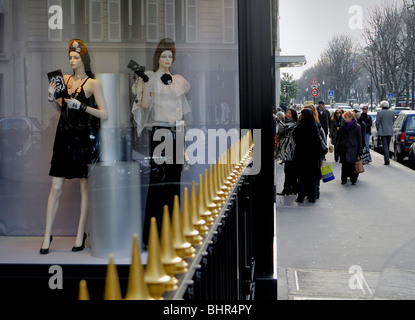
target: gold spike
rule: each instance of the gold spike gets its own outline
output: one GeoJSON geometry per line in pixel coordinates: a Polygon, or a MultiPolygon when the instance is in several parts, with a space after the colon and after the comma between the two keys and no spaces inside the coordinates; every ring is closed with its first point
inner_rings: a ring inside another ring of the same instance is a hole
{"type": "Polygon", "coordinates": [[[206,193],[204,189],[204,184],[203,180],[202,175],[199,175],[199,181],[198,196],[197,200],[198,210],[200,217],[206,221],[207,226],[211,226],[214,222],[214,217],[213,219],[212,214],[207,207],[207,204],[206,193]]]}
{"type": "Polygon", "coordinates": [[[184,236],[182,227],[181,222],[180,210],[179,197],[176,195],[174,198],[173,212],[172,219],[173,241],[173,245],[177,253],[182,259],[186,260],[194,257],[195,255],[194,253],[195,251],[190,242],[186,241],[184,236]]]}
{"type": "Polygon", "coordinates": [[[122,300],[122,298],[119,280],[118,275],[117,268],[114,263],[114,256],[111,254],[109,257],[109,264],[107,268],[107,272],[105,286],[104,300],[122,300]]]}
{"type": "Polygon", "coordinates": [[[210,173],[208,176],[207,169],[205,169],[205,177],[204,186],[207,202],[207,207],[210,212],[212,212],[213,217],[217,217],[219,213],[216,203],[214,201],[213,192],[212,175],[212,166],[210,164],[210,173]]]}
{"type": "Polygon", "coordinates": [[[78,300],[82,301],[86,301],[91,299],[90,298],[87,286],[87,282],[85,280],[81,280],[79,284],[79,296],[78,300]]]}
{"type": "Polygon", "coordinates": [[[224,191],[222,189],[222,182],[221,175],[222,163],[221,165],[220,160],[218,157],[218,159],[215,170],[214,169],[215,181],[215,187],[217,196],[219,199],[218,205],[219,204],[221,208],[222,206],[225,202],[226,198],[224,191]]]}
{"type": "Polygon", "coordinates": [[[196,229],[199,231],[200,235],[206,235],[208,232],[208,228],[205,220],[201,218],[201,217],[197,208],[197,197],[196,192],[195,181],[192,181],[191,193],[190,202],[190,207],[192,222],[196,229]]]}
{"type": "Polygon", "coordinates": [[[190,214],[188,189],[186,186],[184,189],[183,203],[182,206],[182,218],[181,222],[182,222],[183,233],[187,241],[191,243],[194,246],[200,246],[202,243],[202,238],[199,233],[194,227],[192,223],[191,216],[190,214]]]}
{"type": "Polygon", "coordinates": [[[164,207],[162,228],[161,243],[161,259],[164,266],[166,272],[170,277],[174,277],[175,274],[183,274],[188,271],[187,267],[188,263],[178,256],[173,244],[172,239],[173,237],[171,221],[168,205],[164,207]]]}
{"type": "Polygon", "coordinates": [[[129,272],[129,277],[126,296],[124,300],[153,300],[149,293],[148,287],[144,279],[144,272],[140,256],[140,251],[138,243],[138,234],[134,234],[133,238],[132,261],[129,272]]]}
{"type": "Polygon", "coordinates": [[[156,219],[155,217],[151,218],[149,238],[148,245],[148,258],[147,265],[145,273],[145,280],[148,286],[151,297],[157,300],[163,300],[162,296],[165,290],[166,283],[170,281],[170,276],[167,275],[162,264],[160,254],[160,245],[156,219]]]}
{"type": "Polygon", "coordinates": [[[221,179],[220,177],[221,183],[221,190],[223,191],[225,199],[224,200],[225,202],[229,194],[229,190],[230,191],[226,183],[227,182],[226,175],[226,169],[227,165],[226,160],[226,154],[222,155],[222,159],[220,169],[220,173],[221,179]]]}

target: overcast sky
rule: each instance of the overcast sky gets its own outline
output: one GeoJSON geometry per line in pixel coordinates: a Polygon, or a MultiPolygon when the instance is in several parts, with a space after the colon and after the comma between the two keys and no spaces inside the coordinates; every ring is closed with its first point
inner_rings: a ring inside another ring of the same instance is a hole
{"type": "Polygon", "coordinates": [[[307,65],[300,68],[292,68],[282,69],[282,72],[287,72],[293,75],[297,79],[301,76],[302,72],[316,63],[321,54],[327,47],[328,43],[334,35],[347,34],[363,44],[362,31],[359,27],[359,18],[356,9],[361,8],[362,15],[363,27],[366,26],[365,22],[369,17],[369,12],[375,7],[384,7],[385,3],[393,2],[401,4],[403,0],[291,0],[280,0],[280,37],[281,55],[305,55],[307,60],[307,65]]]}

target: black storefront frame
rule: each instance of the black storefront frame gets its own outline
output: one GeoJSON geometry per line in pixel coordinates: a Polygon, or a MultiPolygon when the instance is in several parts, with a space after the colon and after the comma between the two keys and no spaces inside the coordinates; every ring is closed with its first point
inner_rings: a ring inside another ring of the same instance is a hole
{"type": "Polygon", "coordinates": [[[275,66],[273,22],[273,13],[276,14],[276,1],[270,0],[238,0],[238,9],[240,76],[240,115],[241,129],[261,129],[261,172],[257,175],[252,177],[252,184],[251,203],[253,215],[253,255],[255,259],[255,273],[257,278],[272,278],[273,268],[274,209],[274,168],[273,145],[273,108],[275,101],[275,66]]]}

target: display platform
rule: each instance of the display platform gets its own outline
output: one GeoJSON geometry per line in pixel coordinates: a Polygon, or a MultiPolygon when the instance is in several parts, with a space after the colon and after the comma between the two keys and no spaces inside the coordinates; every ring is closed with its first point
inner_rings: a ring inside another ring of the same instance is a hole
{"type": "MultiPolygon", "coordinates": [[[[38,254],[44,237],[0,237],[0,282],[5,299],[21,299],[40,300],[44,299],[73,301],[78,299],[79,285],[80,280],[87,280],[91,300],[102,301],[104,292],[107,267],[109,260],[91,257],[89,246],[80,252],[71,252],[76,237],[54,237],[49,254],[45,255],[38,254]]],[[[131,258],[114,259],[117,268],[120,281],[121,289],[125,290],[128,279],[129,267],[131,263],[131,258]]],[[[147,260],[147,253],[143,252],[141,257],[143,265],[147,260]]]]}

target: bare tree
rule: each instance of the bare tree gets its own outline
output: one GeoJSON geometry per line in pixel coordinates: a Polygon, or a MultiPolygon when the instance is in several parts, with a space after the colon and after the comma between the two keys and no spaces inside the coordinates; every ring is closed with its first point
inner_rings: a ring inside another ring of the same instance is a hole
{"type": "Polygon", "coordinates": [[[369,20],[369,25],[364,31],[364,37],[367,45],[364,51],[364,66],[371,76],[377,91],[379,99],[385,99],[388,92],[393,93],[398,97],[408,94],[410,79],[408,70],[411,69],[413,59],[409,58],[413,49],[413,44],[408,39],[408,25],[407,9],[395,4],[388,4],[383,8],[377,7],[372,10],[369,20]]]}

